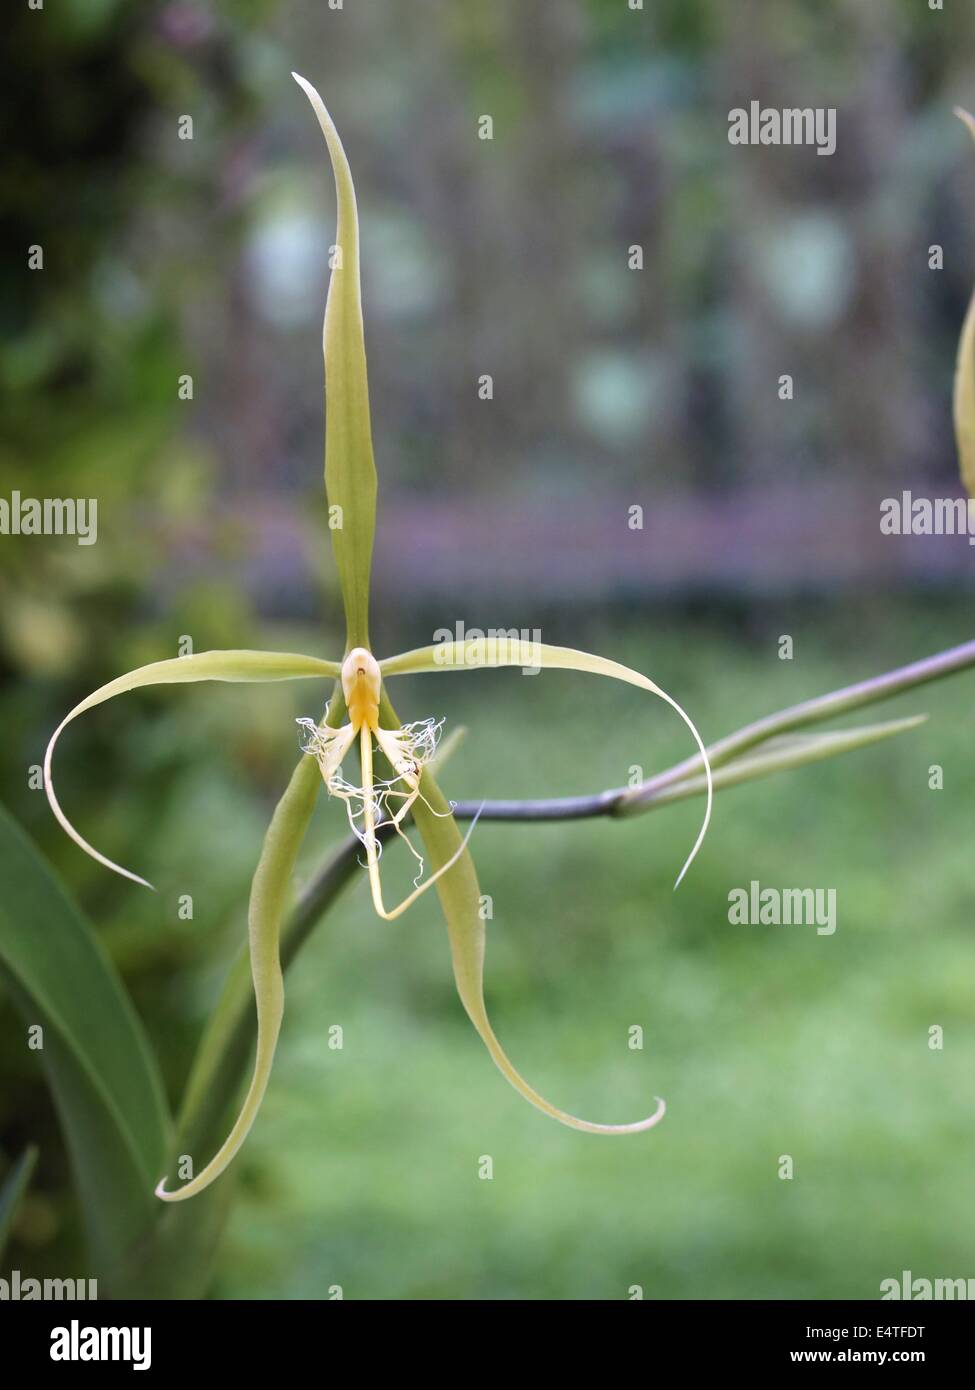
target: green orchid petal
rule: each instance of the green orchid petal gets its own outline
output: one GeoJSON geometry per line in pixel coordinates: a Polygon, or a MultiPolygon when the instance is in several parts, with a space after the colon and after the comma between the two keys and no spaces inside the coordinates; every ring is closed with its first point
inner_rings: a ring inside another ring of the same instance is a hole
{"type": "Polygon", "coordinates": [[[46,750],[43,769],[45,788],[50,806],[63,829],[91,857],[109,869],[143,886],[152,887],[148,881],[108,859],[87,842],[75,829],[62,810],[53,789],[52,763],[55,746],[67,725],[88,710],[116,696],[142,687],[213,680],[227,682],[263,682],[305,678],[338,678],[342,669],[339,663],[297,654],[264,652],[247,650],[206,651],[207,652],[156,662],[129,672],[100,687],[72,709],[52,735],[46,750]]]}
{"type": "Polygon", "coordinates": [[[485,947],[485,925],[480,914],[480,891],[474,865],[446,800],[427,768],[421,780],[422,797],[413,805],[413,817],[435,871],[460,854],[455,864],[435,883],[447,923],[456,985],[462,1004],[498,1069],[521,1096],[545,1114],[574,1129],[589,1133],[616,1135],[641,1132],[654,1126],[665,1115],[665,1103],[658,1097],[653,1114],[635,1123],[614,1125],[588,1122],[556,1107],[535,1091],[513,1066],[495,1034],[487,1014],[483,990],[485,947]]]}
{"type": "Polygon", "coordinates": [[[316,89],[297,73],[291,74],[308,97],[324,135],[335,178],[337,205],[336,248],[341,257],[332,270],[326,305],[323,340],[325,364],[325,485],[330,508],[341,508],[330,516],[331,534],[345,608],[348,648],[369,646],[368,629],[369,582],[374,533],[377,483],[372,446],[360,284],[358,219],[354,185],[341,139],[316,89]]]}
{"type": "MultiPolygon", "coordinates": [[[[235,960],[197,1050],[179,1112],[177,1142],[185,1152],[207,1135],[212,1135],[212,1116],[220,1115],[234,1092],[250,1051],[254,1030],[251,975],[246,947],[235,960]]],[[[322,896],[323,883],[331,885],[327,894],[329,907],[355,875],[359,862],[360,843],[353,839],[351,852],[348,841],[330,849],[301,892],[281,929],[280,953],[285,973],[323,915],[326,906],[322,896]]],[[[440,744],[434,759],[428,766],[441,770],[467,732],[459,725],[440,744]]],[[[340,688],[330,703],[327,723],[334,728],[344,721],[345,711],[340,688]]]]}
{"type": "Polygon", "coordinates": [[[507,666],[557,668],[587,672],[616,679],[653,693],[673,708],[688,728],[697,744],[703,764],[707,796],[705,814],[696,840],[675,882],[675,888],[679,885],[701,846],[710,821],[713,796],[711,768],[706,748],[696,727],[681,706],[668,694],[647,677],[616,662],[588,653],[569,648],[504,639],[477,637],[465,643],[448,642],[408,652],[379,663],[383,677],[424,672],[463,670],[507,666]]]}
{"type": "MultiPolygon", "coordinates": [[[[413,817],[435,872],[456,861],[435,883],[447,923],[456,985],[465,1010],[499,1070],[522,1097],[545,1114],[571,1128],[590,1133],[613,1135],[639,1133],[658,1123],[665,1113],[665,1104],[658,1096],[654,1112],[643,1120],[627,1124],[603,1124],[586,1121],[554,1106],[530,1086],[509,1060],[490,1023],[484,999],[483,982],[486,935],[480,912],[480,893],[474,865],[449,806],[427,769],[421,780],[421,796],[413,805],[413,817]]],[[[677,880],[678,885],[702,842],[710,818],[712,798],[711,774],[705,746],[695,726],[677,702],[647,677],[615,662],[572,649],[525,642],[486,638],[464,643],[446,643],[406,653],[379,663],[383,677],[440,670],[465,670],[498,666],[544,667],[584,671],[616,679],[653,693],[673,707],[691,731],[704,763],[708,802],[700,833],[677,880]]]]}
{"type": "MultiPolygon", "coordinates": [[[[423,771],[420,783],[421,794],[412,807],[412,816],[435,873],[454,861],[435,884],[447,924],[456,986],[461,1002],[497,1067],[520,1095],[545,1114],[574,1129],[601,1134],[621,1134],[639,1132],[656,1124],[665,1112],[664,1102],[657,1097],[654,1113],[642,1121],[621,1125],[600,1125],[582,1120],[552,1105],[528,1084],[508,1059],[489,1022],[483,992],[483,975],[485,952],[485,925],[480,914],[481,896],[473,861],[451,810],[428,764],[423,771]]],[[[384,728],[399,728],[400,721],[384,687],[380,704],[380,720],[384,728]]]]}
{"type": "Polygon", "coordinates": [[[252,887],[249,910],[249,947],[257,1017],[257,1039],[253,1077],[238,1118],[217,1154],[197,1176],[176,1191],[166,1191],[165,1177],[156,1188],[156,1196],[167,1202],[182,1201],[197,1195],[225,1170],[243,1144],[255,1120],[266,1091],[283,1016],[284,991],[279,948],[282,918],[288,903],[289,888],[297,854],[305,834],[322,783],[313,759],[302,757],[276,809],[267,832],[252,887]]]}

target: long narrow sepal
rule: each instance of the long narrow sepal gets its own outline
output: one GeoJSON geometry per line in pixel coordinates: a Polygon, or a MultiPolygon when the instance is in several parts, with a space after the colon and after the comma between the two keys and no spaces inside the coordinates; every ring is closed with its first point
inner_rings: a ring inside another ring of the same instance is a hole
{"type": "Polygon", "coordinates": [[[454,860],[453,866],[438,879],[436,887],[447,922],[456,985],[462,1004],[498,1069],[523,1098],[543,1113],[569,1127],[584,1132],[603,1135],[621,1135],[642,1132],[657,1124],[666,1111],[664,1101],[657,1097],[654,1112],[640,1121],[624,1124],[601,1124],[584,1120],[551,1104],[522,1077],[505,1053],[491,1025],[484,1000],[483,983],[485,948],[485,925],[480,913],[480,891],[472,858],[464,846],[460,831],[447,803],[433,778],[425,771],[421,784],[424,799],[418,799],[412,812],[431,862],[438,869],[454,860]]]}
{"type": "Polygon", "coordinates": [[[555,668],[587,672],[619,680],[650,692],[672,707],[688,728],[697,744],[706,782],[706,808],[698,835],[674,885],[679,885],[698,852],[707,831],[712,812],[713,792],[711,768],[706,748],[694,723],[676,700],[647,677],[619,663],[588,653],[569,648],[515,640],[479,637],[466,642],[448,642],[414,650],[380,662],[382,677],[423,672],[461,670],[508,666],[555,668]]]}
{"type": "Polygon", "coordinates": [[[369,646],[368,631],[369,584],[375,522],[377,484],[372,444],[360,282],[358,217],[355,192],[349,164],[339,134],[318,92],[306,79],[294,72],[292,76],[307,95],[325,138],[336,184],[337,227],[323,331],[325,370],[325,486],[330,507],[341,509],[329,522],[347,622],[347,649],[369,646]]]}
{"type": "Polygon", "coordinates": [[[263,682],[305,678],[337,678],[341,670],[340,664],[298,654],[237,650],[205,652],[153,663],[127,673],[100,687],[73,708],[54,732],[46,749],[43,768],[44,784],[51,809],[64,830],[88,855],[107,868],[143,886],[153,887],[148,881],[104,856],[80,835],[63,811],[53,789],[52,766],[54,749],[64,729],[81,714],[116,696],[139,688],[162,684],[188,683],[211,680],[227,682],[263,682]]]}
{"type": "Polygon", "coordinates": [[[202,1171],[182,1187],[173,1191],[167,1190],[165,1177],[157,1186],[156,1195],[165,1202],[183,1201],[198,1194],[223,1173],[243,1144],[255,1120],[267,1088],[283,1016],[284,992],[279,949],[281,925],[297,854],[305,834],[321,784],[317,766],[311,758],[303,757],[273,815],[253,881],[249,909],[249,945],[257,1018],[257,1038],[253,1077],[237,1120],[220,1149],[202,1171]]]}

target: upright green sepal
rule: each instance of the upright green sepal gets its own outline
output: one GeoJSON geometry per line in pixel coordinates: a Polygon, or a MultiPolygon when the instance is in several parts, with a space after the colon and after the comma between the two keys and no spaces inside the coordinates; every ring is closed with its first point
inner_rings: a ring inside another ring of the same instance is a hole
{"type": "Polygon", "coordinates": [[[323,339],[325,366],[325,486],[330,509],[330,529],[343,598],[347,627],[347,649],[369,646],[368,627],[369,585],[374,534],[377,484],[372,444],[360,282],[358,218],[354,185],[342,142],[327,110],[315,88],[297,73],[291,74],[308,97],[324,134],[335,178],[337,205],[337,230],[325,313],[323,339]]]}

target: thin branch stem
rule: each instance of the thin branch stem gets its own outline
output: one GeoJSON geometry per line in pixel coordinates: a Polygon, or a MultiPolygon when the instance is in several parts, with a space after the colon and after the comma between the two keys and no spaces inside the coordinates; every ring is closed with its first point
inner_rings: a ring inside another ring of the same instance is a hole
{"type": "MultiPolygon", "coordinates": [[[[713,771],[764,741],[892,697],[975,665],[975,640],[873,678],[799,704],[760,719],[707,747],[713,771]]],[[[482,820],[515,821],[543,821],[629,815],[644,812],[663,800],[663,793],[693,778],[704,770],[700,754],[696,754],[634,787],[605,790],[593,795],[539,800],[510,800],[456,803],[454,813],[458,819],[469,820],[479,809],[482,820]]],[[[677,799],[671,793],[666,800],[677,799]]]]}

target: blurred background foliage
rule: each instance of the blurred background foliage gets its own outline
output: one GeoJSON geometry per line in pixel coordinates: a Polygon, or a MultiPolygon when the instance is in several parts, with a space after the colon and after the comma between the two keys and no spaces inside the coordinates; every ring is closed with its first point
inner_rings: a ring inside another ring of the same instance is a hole
{"type": "MultiPolygon", "coordinates": [[[[975,274],[975,166],[951,105],[975,105],[975,17],[959,4],[938,12],[908,0],[647,0],[642,12],[619,0],[233,3],[69,0],[12,16],[3,92],[9,132],[0,187],[3,210],[0,495],[97,497],[99,542],[0,537],[0,791],[98,925],[160,1053],[173,1100],[244,923],[247,888],[267,816],[297,754],[293,716],[309,712],[309,687],[150,693],[107,706],[73,728],[60,756],[63,803],[97,845],[161,885],[155,898],[105,874],[60,834],[29,774],[65,709],[118,672],[179,650],[248,645],[336,653],[342,639],[321,487],[321,318],[335,213],[321,138],[288,74],[296,66],[323,90],[350,152],[363,220],[364,292],[380,496],[374,639],[381,653],[428,641],[438,626],[527,626],[651,671],[713,738],[756,715],[964,639],[969,632],[971,550],[962,538],[881,538],[878,503],[889,494],[958,495],[949,405],[955,341],[975,274]],[[726,113],[755,98],[767,106],[837,106],[838,151],[729,147],[726,113]],[[778,660],[779,634],[795,637],[795,661],[778,660]],[[777,397],[782,372],[795,375],[795,401],[777,397]],[[25,269],[30,245],[44,247],[44,271],[25,269]],[[494,401],[477,399],[480,374],[494,376],[494,401]],[[625,525],[632,504],[646,509],[642,533],[625,525]],[[480,115],[493,116],[494,140],[476,139],[480,115]]],[[[972,1061],[971,697],[966,677],[901,704],[936,716],[918,735],[721,798],[705,853],[676,898],[669,887],[696,824],[694,806],[625,824],[478,829],[476,858],[496,910],[489,941],[488,994],[513,1057],[558,1102],[605,1119],[635,1117],[660,1092],[672,1112],[648,1141],[603,1143],[559,1129],[523,1107],[492,1068],[455,1002],[441,925],[430,901],[394,930],[371,918],[361,886],[332,914],[289,976],[290,1017],[268,1104],[239,1166],[240,1197],[213,1286],[219,1295],[434,1297],[660,1297],[874,1297],[888,1275],[969,1276],[975,1208],[968,1171],[972,1061]],[[727,890],[748,881],[837,887],[839,931],[727,927],[727,890]],[[796,1180],[776,1179],[779,1154],[796,1158],[796,1180]],[[930,764],[945,766],[945,791],[927,791],[930,764]],[[477,1181],[478,1155],[494,1156],[494,1181],[477,1181]],[[946,1027],[945,1052],[926,1048],[933,1023],[946,1027]],[[646,1029],[643,1052],[625,1046],[632,1023],[646,1029]],[[344,1050],[326,1046],[331,1023],[345,1028],[344,1050]]],[[[441,712],[473,729],[447,778],[455,796],[559,794],[618,784],[688,751],[661,709],[555,674],[416,681],[396,699],[406,718],[441,712]]],[[[54,1115],[19,1019],[0,1002],[0,1170],[34,1141],[41,1157],[7,1260],[26,1272],[68,1274],[84,1267],[69,1173],[54,1115]]],[[[342,816],[319,809],[308,863],[340,835],[342,816]]]]}

